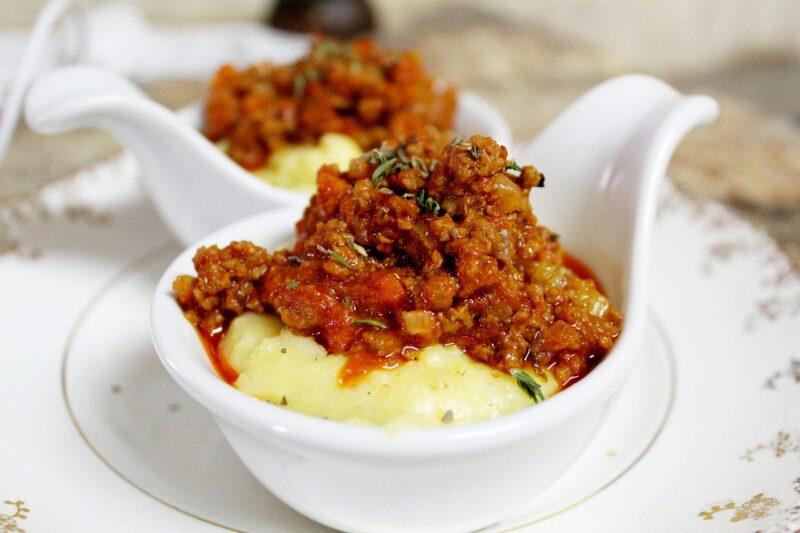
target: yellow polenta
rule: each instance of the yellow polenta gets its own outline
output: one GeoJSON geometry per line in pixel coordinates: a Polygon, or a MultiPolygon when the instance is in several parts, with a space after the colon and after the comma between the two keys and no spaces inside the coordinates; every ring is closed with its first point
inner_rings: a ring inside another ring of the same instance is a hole
{"type": "MultiPolygon", "coordinates": [[[[474,361],[455,346],[434,345],[419,351],[416,359],[389,370],[374,370],[354,386],[343,386],[338,383],[338,374],[347,357],[339,355],[328,355],[325,349],[312,338],[299,336],[286,329],[277,317],[248,313],[234,319],[220,346],[221,354],[239,375],[233,386],[245,393],[299,412],[335,420],[377,424],[396,428],[464,424],[497,417],[529,406],[534,403],[510,375],[474,361]]],[[[543,393],[548,396],[555,392],[555,381],[551,378],[542,384],[543,393]]]]}
{"type": "MultiPolygon", "coordinates": [[[[317,145],[302,145],[288,146],[271,154],[265,167],[252,171],[253,175],[275,186],[306,192],[314,192],[316,188],[316,178],[319,167],[325,164],[336,164],[342,169],[348,168],[350,160],[359,157],[363,152],[359,145],[350,137],[342,134],[334,133],[322,134],[317,145]]],[[[227,142],[223,141],[217,144],[224,151],[227,147],[227,142]]]]}

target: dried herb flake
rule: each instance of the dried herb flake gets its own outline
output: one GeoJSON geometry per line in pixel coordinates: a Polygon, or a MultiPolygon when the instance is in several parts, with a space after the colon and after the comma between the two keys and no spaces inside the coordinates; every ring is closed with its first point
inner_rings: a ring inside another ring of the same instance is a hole
{"type": "Polygon", "coordinates": [[[514,171],[521,172],[522,169],[515,160],[511,159],[506,162],[506,170],[510,170],[514,171]]]}
{"type": "Polygon", "coordinates": [[[448,409],[443,416],[441,420],[443,424],[448,424],[452,422],[454,418],[454,413],[452,409],[448,409]]]}
{"type": "Polygon", "coordinates": [[[354,267],[342,256],[336,252],[332,250],[326,248],[320,244],[317,244],[316,248],[321,252],[327,255],[336,262],[349,269],[354,271],[354,267]]]}
{"type": "Polygon", "coordinates": [[[418,205],[420,209],[424,212],[430,212],[435,215],[439,215],[441,208],[440,204],[430,196],[425,189],[421,189],[418,193],[415,198],[418,205]]]}
{"type": "Polygon", "coordinates": [[[352,325],[360,325],[371,326],[376,327],[382,329],[388,329],[389,327],[387,324],[381,321],[372,319],[357,319],[352,321],[352,325]]]}
{"type": "Polygon", "coordinates": [[[368,253],[364,247],[357,243],[356,243],[354,238],[352,235],[348,237],[348,241],[351,248],[363,257],[367,257],[368,253]]]}
{"type": "Polygon", "coordinates": [[[545,400],[545,397],[540,386],[531,375],[524,371],[517,369],[513,369],[509,372],[516,380],[521,389],[529,395],[533,400],[535,404],[545,400]]]}

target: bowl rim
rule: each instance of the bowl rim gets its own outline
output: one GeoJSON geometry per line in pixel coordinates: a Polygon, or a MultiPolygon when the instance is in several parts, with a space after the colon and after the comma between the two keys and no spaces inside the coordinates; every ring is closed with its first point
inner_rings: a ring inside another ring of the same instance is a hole
{"type": "Polygon", "coordinates": [[[255,232],[265,235],[262,242],[269,246],[280,245],[293,233],[294,222],[302,211],[299,207],[287,207],[252,216],[225,226],[184,249],[170,264],[161,276],[152,299],[150,322],[152,340],[162,364],[179,385],[220,420],[233,424],[260,439],[279,439],[293,445],[342,454],[400,459],[437,458],[494,449],[555,427],[569,421],[592,407],[606,402],[629,375],[637,358],[644,330],[644,306],[642,290],[631,290],[644,282],[640,279],[631,281],[624,299],[626,314],[621,333],[615,344],[600,364],[576,384],[541,403],[504,416],[475,423],[455,426],[411,429],[394,434],[379,426],[365,426],[323,419],[277,406],[250,396],[224,382],[207,364],[207,355],[194,329],[183,316],[172,294],[172,282],[177,275],[193,271],[191,259],[199,246],[240,239],[255,232]],[[184,350],[187,334],[196,340],[196,350],[184,350]]]}

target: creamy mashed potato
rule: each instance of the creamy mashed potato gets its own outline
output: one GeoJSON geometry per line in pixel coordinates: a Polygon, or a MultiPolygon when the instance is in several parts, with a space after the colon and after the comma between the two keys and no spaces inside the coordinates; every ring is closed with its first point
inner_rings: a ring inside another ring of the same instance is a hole
{"type": "MultiPolygon", "coordinates": [[[[318,144],[313,146],[303,145],[289,146],[277,151],[271,155],[266,166],[251,172],[257,177],[275,186],[306,192],[314,192],[316,188],[316,178],[319,167],[325,164],[337,164],[342,170],[348,168],[351,159],[359,157],[363,152],[359,145],[350,137],[342,134],[334,133],[326,133],[321,136],[318,144]]],[[[227,142],[221,142],[217,144],[223,150],[227,149],[227,142]]]]}
{"type": "MultiPolygon", "coordinates": [[[[436,345],[420,350],[417,359],[390,370],[374,370],[355,385],[343,386],[338,383],[338,375],[347,358],[343,355],[330,355],[312,338],[299,336],[286,329],[277,317],[248,313],[234,319],[220,345],[220,354],[239,375],[233,386],[247,394],[307,414],[336,420],[369,423],[397,428],[463,424],[476,422],[511,413],[534,404],[531,399],[518,385],[513,377],[473,360],[457,347],[436,345]]],[[[551,378],[541,383],[543,395],[550,396],[556,391],[555,380],[551,378]]]]}

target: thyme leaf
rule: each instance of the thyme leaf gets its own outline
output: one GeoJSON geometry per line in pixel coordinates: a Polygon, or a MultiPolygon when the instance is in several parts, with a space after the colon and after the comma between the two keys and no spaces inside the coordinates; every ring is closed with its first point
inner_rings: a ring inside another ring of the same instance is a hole
{"type": "Polygon", "coordinates": [[[417,169],[422,170],[426,178],[430,173],[430,172],[425,163],[422,159],[415,155],[411,159],[411,167],[417,169]]]}
{"type": "Polygon", "coordinates": [[[473,160],[477,160],[478,159],[483,155],[483,151],[477,146],[471,146],[470,149],[470,156],[473,160]]]}
{"type": "Polygon", "coordinates": [[[404,150],[401,148],[396,151],[396,156],[402,165],[403,168],[407,168],[411,167],[411,162],[404,150]]]}
{"type": "Polygon", "coordinates": [[[396,150],[392,149],[386,141],[383,141],[380,148],[375,148],[366,155],[368,162],[373,165],[378,165],[392,159],[396,158],[397,154],[396,150]]]}
{"type": "Polygon", "coordinates": [[[521,172],[522,169],[515,160],[511,159],[506,162],[506,170],[511,170],[519,172],[521,172]]]}
{"type": "Polygon", "coordinates": [[[352,325],[363,325],[376,327],[382,329],[388,329],[389,327],[387,324],[381,321],[372,319],[357,319],[352,321],[352,325]]]}
{"type": "Polygon", "coordinates": [[[286,288],[289,290],[293,290],[297,288],[300,284],[301,283],[297,280],[292,280],[286,284],[286,288]]]}
{"type": "Polygon", "coordinates": [[[450,147],[454,147],[458,145],[463,143],[465,139],[463,136],[459,135],[460,136],[457,136],[451,141],[449,145],[450,147]]]}
{"type": "Polygon", "coordinates": [[[351,248],[363,257],[367,257],[368,253],[364,247],[355,242],[354,238],[352,235],[348,237],[348,241],[351,248]]]}
{"type": "Polygon", "coordinates": [[[541,387],[534,379],[531,375],[524,371],[517,369],[513,369],[509,372],[516,380],[521,389],[528,394],[535,403],[539,403],[545,400],[545,397],[541,389],[541,387]]]}
{"type": "Polygon", "coordinates": [[[379,183],[383,178],[390,174],[393,166],[397,163],[396,159],[392,158],[380,164],[373,172],[371,177],[371,181],[375,184],[379,183]]]}
{"type": "Polygon", "coordinates": [[[377,148],[374,148],[364,156],[371,165],[378,165],[386,161],[386,158],[381,150],[377,148]]]}
{"type": "Polygon", "coordinates": [[[345,267],[351,270],[354,270],[354,267],[342,256],[336,252],[332,250],[326,248],[320,244],[317,244],[316,248],[321,252],[327,255],[336,262],[345,267]]]}
{"type": "Polygon", "coordinates": [[[425,189],[421,189],[418,193],[415,198],[418,205],[420,209],[424,212],[431,212],[435,215],[439,215],[441,208],[440,204],[430,196],[425,189]]]}
{"type": "Polygon", "coordinates": [[[362,157],[366,159],[369,164],[376,166],[371,176],[371,180],[376,186],[384,178],[393,173],[397,173],[409,169],[418,169],[422,171],[425,177],[429,176],[430,171],[424,161],[416,155],[409,157],[403,146],[394,149],[390,147],[388,143],[384,141],[380,148],[373,149],[362,157]]]}

